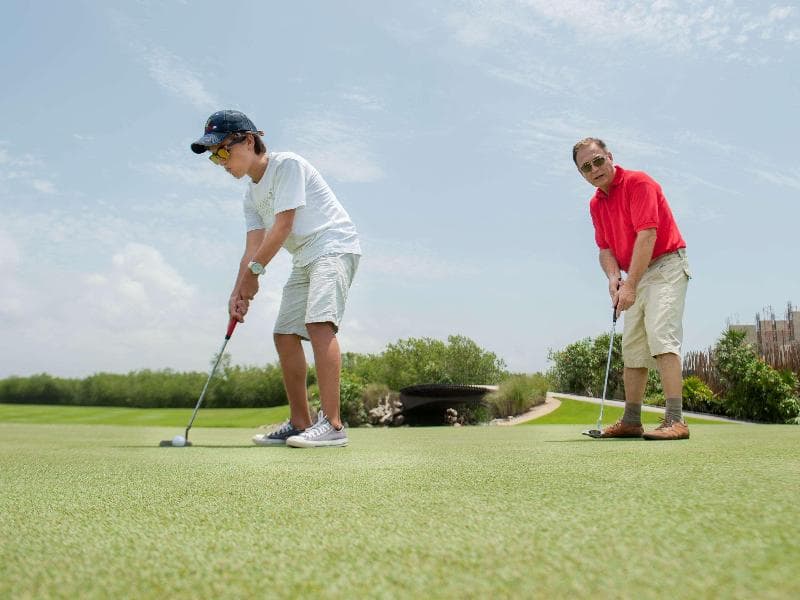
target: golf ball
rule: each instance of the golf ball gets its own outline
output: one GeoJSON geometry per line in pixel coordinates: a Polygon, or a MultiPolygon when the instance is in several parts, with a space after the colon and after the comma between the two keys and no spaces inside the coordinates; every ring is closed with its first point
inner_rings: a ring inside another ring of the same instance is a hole
{"type": "Polygon", "coordinates": [[[184,437],[180,435],[176,435],[173,439],[172,441],[172,445],[178,447],[183,447],[185,444],[185,439],[184,437]]]}

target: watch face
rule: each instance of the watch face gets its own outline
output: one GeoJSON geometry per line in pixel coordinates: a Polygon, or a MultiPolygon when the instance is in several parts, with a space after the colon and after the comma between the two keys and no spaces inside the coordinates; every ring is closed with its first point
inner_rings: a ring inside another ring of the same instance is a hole
{"type": "Polygon", "coordinates": [[[264,271],[264,266],[259,263],[253,261],[248,264],[249,268],[253,274],[258,275],[262,274],[264,271]]]}

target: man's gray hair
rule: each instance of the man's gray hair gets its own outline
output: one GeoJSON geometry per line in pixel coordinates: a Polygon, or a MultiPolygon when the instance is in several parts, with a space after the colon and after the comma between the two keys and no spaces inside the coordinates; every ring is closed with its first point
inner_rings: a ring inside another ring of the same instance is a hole
{"type": "Polygon", "coordinates": [[[577,163],[576,159],[577,153],[581,147],[589,145],[594,144],[598,145],[603,151],[607,151],[607,147],[604,141],[598,138],[591,137],[587,137],[579,141],[574,145],[572,153],[573,159],[577,167],[577,163]]]}

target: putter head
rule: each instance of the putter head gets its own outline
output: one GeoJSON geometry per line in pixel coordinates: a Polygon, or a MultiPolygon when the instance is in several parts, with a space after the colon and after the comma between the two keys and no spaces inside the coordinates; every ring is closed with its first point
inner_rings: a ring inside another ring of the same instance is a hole
{"type": "Polygon", "coordinates": [[[582,432],[583,435],[594,438],[601,438],[602,436],[602,431],[598,429],[590,429],[582,432]]]}
{"type": "MultiPolygon", "coordinates": [[[[163,440],[159,442],[159,447],[173,447],[173,445],[172,440],[163,440]]],[[[188,440],[187,439],[184,445],[185,446],[190,446],[193,444],[188,440]]]]}

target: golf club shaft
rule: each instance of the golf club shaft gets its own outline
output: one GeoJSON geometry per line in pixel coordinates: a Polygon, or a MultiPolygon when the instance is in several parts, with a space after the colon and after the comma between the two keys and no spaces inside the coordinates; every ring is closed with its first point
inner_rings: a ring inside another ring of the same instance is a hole
{"type": "Polygon", "coordinates": [[[223,356],[227,344],[235,328],[237,321],[231,316],[225,338],[218,354],[214,365],[206,381],[185,432],[184,438],[188,441],[188,434],[195,419],[197,413],[204,399],[206,392],[211,381],[223,356]]]}
{"type": "Polygon", "coordinates": [[[609,346],[605,376],[601,402],[600,412],[598,420],[597,429],[602,429],[602,425],[604,409],[604,403],[606,398],[608,381],[615,334],[615,329],[617,318],[616,306],[614,306],[612,316],[612,326],[610,336],[609,346]]]}

